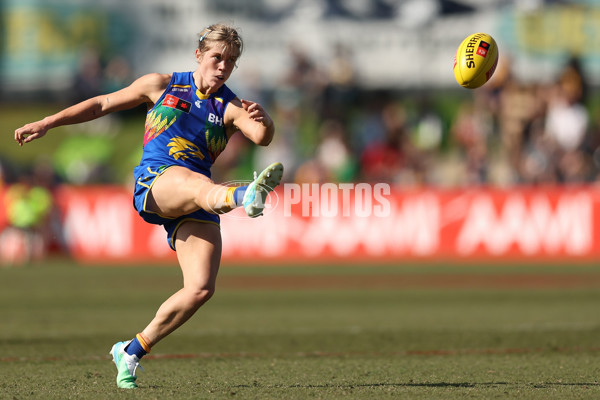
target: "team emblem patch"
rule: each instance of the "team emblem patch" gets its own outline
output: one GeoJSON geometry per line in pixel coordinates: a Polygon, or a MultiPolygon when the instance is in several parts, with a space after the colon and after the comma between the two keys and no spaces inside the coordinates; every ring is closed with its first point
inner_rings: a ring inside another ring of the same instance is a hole
{"type": "Polygon", "coordinates": [[[163,106],[180,110],[189,113],[191,109],[191,103],[172,95],[167,94],[169,95],[166,95],[162,103],[163,106]]]}
{"type": "Polygon", "coordinates": [[[192,142],[184,138],[180,137],[173,137],[166,146],[169,147],[169,155],[173,157],[176,160],[186,160],[190,158],[195,158],[204,159],[204,156],[198,146],[192,142]]]}

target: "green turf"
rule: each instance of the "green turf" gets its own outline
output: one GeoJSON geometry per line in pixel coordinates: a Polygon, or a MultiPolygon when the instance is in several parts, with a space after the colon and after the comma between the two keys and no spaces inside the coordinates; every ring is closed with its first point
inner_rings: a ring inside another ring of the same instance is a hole
{"type": "MultiPolygon", "coordinates": [[[[159,344],[142,364],[147,371],[140,374],[138,391],[119,391],[114,384],[115,371],[107,353],[113,343],[131,337],[147,323],[162,300],[178,288],[181,280],[178,268],[116,268],[77,267],[64,261],[41,266],[0,270],[0,399],[100,399],[105,398],[188,399],[331,399],[350,398],[363,399],[408,398],[412,399],[495,398],[530,399],[586,399],[599,397],[600,290],[592,288],[570,289],[400,289],[396,290],[354,289],[319,290],[259,289],[236,290],[224,288],[182,328],[159,344]]],[[[388,267],[303,267],[266,268],[224,267],[223,276],[314,275],[368,274],[481,273],[522,273],[527,267],[388,267]]],[[[578,274],[599,273],[599,267],[533,267],[528,272],[578,274]]]]}

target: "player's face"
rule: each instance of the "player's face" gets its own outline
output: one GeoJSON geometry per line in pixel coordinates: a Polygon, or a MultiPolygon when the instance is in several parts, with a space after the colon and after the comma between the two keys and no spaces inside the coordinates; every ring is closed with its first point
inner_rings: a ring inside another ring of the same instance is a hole
{"type": "Polygon", "coordinates": [[[198,54],[200,66],[204,84],[212,88],[217,88],[223,85],[231,75],[236,65],[237,55],[225,48],[220,43],[214,43],[207,51],[202,54],[198,54]]]}

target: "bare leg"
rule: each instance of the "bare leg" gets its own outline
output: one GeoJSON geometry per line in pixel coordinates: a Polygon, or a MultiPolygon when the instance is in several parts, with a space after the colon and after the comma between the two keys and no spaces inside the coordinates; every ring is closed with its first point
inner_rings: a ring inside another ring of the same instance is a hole
{"type": "Polygon", "coordinates": [[[142,332],[149,341],[148,345],[153,346],[184,323],[214,294],[216,279],[219,267],[221,254],[221,237],[219,227],[211,224],[196,222],[186,222],[179,229],[177,233],[176,244],[177,255],[183,275],[183,288],[166,300],[159,308],[154,319],[150,323],[142,332]]]}
{"type": "Polygon", "coordinates": [[[147,205],[150,210],[157,212],[164,216],[176,217],[202,209],[206,211],[219,214],[231,211],[233,206],[225,202],[227,186],[215,184],[208,177],[179,166],[171,166],[155,182],[148,197],[147,205]]]}

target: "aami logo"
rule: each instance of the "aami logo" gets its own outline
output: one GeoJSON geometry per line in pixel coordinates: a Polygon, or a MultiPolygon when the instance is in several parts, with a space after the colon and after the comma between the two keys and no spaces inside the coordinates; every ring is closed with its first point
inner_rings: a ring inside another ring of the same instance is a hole
{"type": "Polygon", "coordinates": [[[214,124],[214,125],[223,126],[223,118],[221,118],[218,116],[212,113],[210,113],[208,117],[208,121],[214,124]]]}

